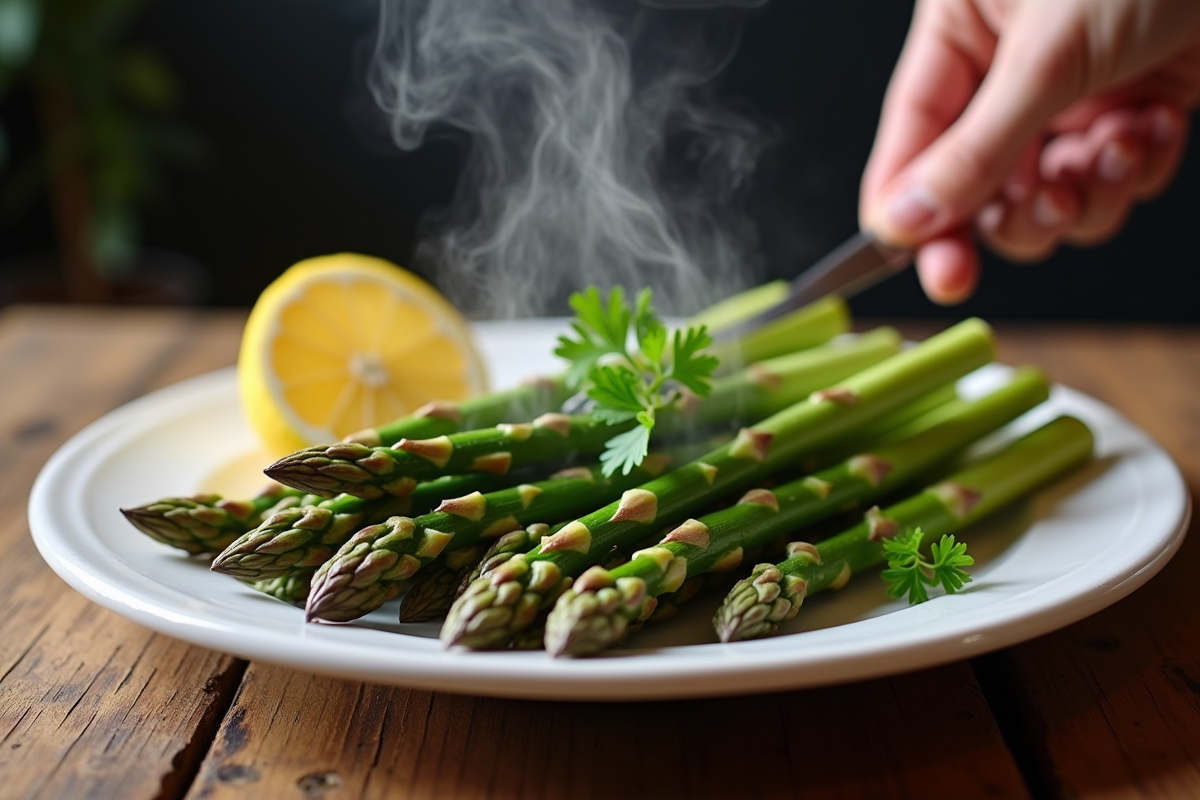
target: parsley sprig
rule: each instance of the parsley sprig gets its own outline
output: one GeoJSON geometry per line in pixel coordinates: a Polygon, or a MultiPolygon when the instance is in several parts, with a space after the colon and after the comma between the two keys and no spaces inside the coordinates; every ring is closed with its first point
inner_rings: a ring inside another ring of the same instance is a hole
{"type": "Polygon", "coordinates": [[[942,535],[940,542],[931,544],[931,560],[926,560],[921,553],[920,548],[924,533],[919,527],[909,532],[882,541],[888,568],[882,571],[881,576],[888,583],[887,594],[896,599],[906,594],[910,605],[922,603],[929,599],[926,587],[941,585],[947,594],[955,593],[973,579],[961,567],[973,565],[975,560],[965,553],[966,543],[955,541],[954,535],[942,535]]]}
{"type": "Polygon", "coordinates": [[[569,302],[577,317],[571,324],[575,335],[561,335],[555,354],[571,362],[565,376],[569,387],[584,390],[594,402],[593,413],[612,425],[637,419],[638,425],[609,439],[600,458],[604,475],[610,476],[619,470],[626,475],[645,458],[657,413],[677,401],[682,386],[704,398],[711,390],[711,377],[720,360],[704,351],[713,341],[704,325],[668,332],[652,306],[650,289],[640,291],[632,308],[627,304],[622,287],[613,288],[605,301],[596,287],[572,295],[569,302]],[[631,327],[637,347],[630,347],[631,327]]]}

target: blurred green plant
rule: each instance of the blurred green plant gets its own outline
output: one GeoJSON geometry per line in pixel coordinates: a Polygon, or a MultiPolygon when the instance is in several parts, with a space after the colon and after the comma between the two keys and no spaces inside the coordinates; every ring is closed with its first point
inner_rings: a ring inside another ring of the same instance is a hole
{"type": "Polygon", "coordinates": [[[0,207],[12,214],[43,197],[49,200],[68,299],[89,302],[105,301],[109,286],[129,274],[140,248],[140,211],[160,193],[164,166],[193,162],[200,152],[200,137],[172,117],[180,94],[172,72],[156,51],[132,41],[131,30],[146,0],[0,0],[0,100],[16,89],[28,90],[37,114],[39,144],[35,151],[16,160],[0,118],[0,169],[5,171],[0,207]]]}

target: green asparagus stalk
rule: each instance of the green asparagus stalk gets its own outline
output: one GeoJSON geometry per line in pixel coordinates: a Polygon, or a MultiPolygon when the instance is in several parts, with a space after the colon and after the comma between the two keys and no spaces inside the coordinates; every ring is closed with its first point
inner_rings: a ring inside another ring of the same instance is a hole
{"type": "Polygon", "coordinates": [[[853,575],[884,560],[884,539],[919,527],[933,540],[958,531],[1087,461],[1093,450],[1093,437],[1086,425],[1073,417],[1060,417],[992,455],[962,469],[921,492],[883,510],[873,509],[862,522],[835,536],[815,545],[799,541],[788,546],[792,556],[779,564],[761,564],[733,588],[714,617],[714,625],[722,642],[767,636],[776,633],[780,624],[793,618],[807,595],[828,588],[840,588],[853,575]]]}
{"type": "Polygon", "coordinates": [[[776,280],[758,285],[715,303],[691,316],[686,323],[690,326],[705,325],[711,332],[727,329],[748,320],[785,300],[790,292],[790,283],[784,280],[776,280]]]}
{"type": "MultiPolygon", "coordinates": [[[[406,494],[420,479],[475,470],[504,475],[513,466],[598,454],[610,438],[639,424],[634,420],[609,425],[598,416],[549,413],[528,424],[507,424],[424,440],[402,439],[391,447],[373,447],[353,442],[308,448],[286,456],[265,470],[267,475],[284,484],[322,496],[342,492],[366,498],[406,494]]],[[[682,396],[674,409],[659,415],[660,438],[727,425],[738,415],[754,421],[783,409],[815,391],[896,353],[901,340],[894,330],[884,328],[865,334],[852,343],[833,345],[761,362],[717,382],[708,398],[703,401],[693,395],[682,396]]]]}
{"type": "Polygon", "coordinates": [[[271,579],[245,582],[247,585],[256,590],[288,604],[303,608],[309,592],[313,569],[296,570],[293,574],[271,579]]]}
{"type": "Polygon", "coordinates": [[[347,494],[326,500],[307,494],[308,504],[275,508],[257,527],[244,532],[221,551],[210,567],[213,571],[251,581],[285,577],[297,570],[314,570],[331,556],[357,530],[370,522],[378,522],[396,514],[427,513],[448,498],[475,491],[494,489],[504,484],[504,478],[480,474],[448,477],[419,484],[410,496],[398,497],[387,495],[380,498],[364,499],[347,494]]]}
{"type": "Polygon", "coordinates": [[[805,456],[830,446],[858,426],[872,421],[989,362],[994,354],[993,335],[985,322],[970,319],[849,378],[741,432],[734,441],[685,466],[623,493],[621,499],[571,523],[524,556],[518,554],[485,578],[478,579],[453,605],[441,632],[444,645],[479,649],[505,646],[518,631],[534,622],[552,598],[560,595],[572,578],[602,559],[611,549],[629,546],[667,525],[676,525],[711,499],[744,489],[805,456]]]}
{"type": "Polygon", "coordinates": [[[266,469],[266,474],[279,482],[323,496],[344,492],[366,498],[408,494],[419,481],[450,474],[477,472],[504,475],[513,467],[527,464],[552,462],[599,453],[608,439],[635,423],[611,426],[593,415],[567,415],[552,413],[537,418],[530,424],[510,424],[422,440],[403,439],[391,447],[369,447],[355,442],[307,448],[284,457],[266,469]]]}
{"type": "Polygon", "coordinates": [[[531,419],[545,413],[556,411],[571,394],[561,376],[538,376],[510,389],[490,393],[459,401],[431,401],[411,414],[376,427],[356,432],[344,438],[343,442],[354,442],[372,447],[389,446],[403,439],[429,439],[470,430],[495,426],[514,419],[531,419]]]}
{"type": "Polygon", "coordinates": [[[699,426],[703,431],[720,425],[731,426],[751,424],[793,405],[813,393],[898,353],[902,340],[895,328],[881,327],[865,333],[848,342],[830,343],[756,362],[745,369],[715,380],[710,395],[702,400],[686,393],[677,407],[659,415],[654,434],[660,439],[674,439],[688,436],[699,426]]]}
{"type": "Polygon", "coordinates": [[[436,561],[424,567],[413,580],[400,606],[399,619],[400,623],[411,623],[424,622],[444,616],[455,598],[459,584],[479,563],[487,548],[481,543],[447,552],[436,561]]]}
{"type": "Polygon", "coordinates": [[[832,467],[773,489],[751,489],[733,506],[681,523],[654,546],[636,553],[629,562],[610,571],[594,565],[560,596],[546,624],[546,649],[556,655],[594,655],[621,642],[629,625],[654,613],[658,596],[678,591],[686,581],[713,572],[728,572],[740,566],[747,551],[765,547],[771,540],[847,509],[873,502],[898,490],[982,437],[1047,399],[1050,387],[1041,372],[1028,367],[1018,372],[1008,384],[979,399],[957,403],[954,411],[896,443],[861,453],[832,467]]]}
{"type": "Polygon", "coordinates": [[[218,553],[247,531],[260,524],[264,518],[280,508],[301,503],[306,493],[296,489],[275,484],[248,500],[227,500],[216,494],[201,494],[188,497],[170,497],[136,507],[119,509],[125,518],[138,529],[155,540],[194,555],[218,553]]]}
{"type": "MultiPolygon", "coordinates": [[[[822,344],[849,330],[850,317],[848,309],[843,300],[835,296],[829,296],[771,322],[736,339],[716,344],[709,350],[721,360],[718,374],[773,357],[822,344]]],[[[717,327],[709,331],[714,333],[721,329],[717,327]]]]}
{"type": "Polygon", "coordinates": [[[667,454],[651,454],[631,474],[605,477],[600,466],[570,468],[542,481],[485,494],[477,492],[447,500],[431,513],[417,517],[395,516],[357,531],[319,567],[307,605],[307,619],[342,622],[358,618],[398,595],[404,583],[426,564],[435,560],[444,549],[465,547],[502,536],[535,522],[556,522],[609,499],[661,473],[673,459],[667,454]]]}

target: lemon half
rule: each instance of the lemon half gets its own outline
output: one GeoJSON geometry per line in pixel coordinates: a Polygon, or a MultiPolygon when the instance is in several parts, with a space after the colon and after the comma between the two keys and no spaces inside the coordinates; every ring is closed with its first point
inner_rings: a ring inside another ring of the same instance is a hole
{"type": "Polygon", "coordinates": [[[238,362],[239,395],[247,420],[271,455],[281,455],[310,445],[335,442],[349,434],[406,415],[431,400],[459,400],[486,390],[486,372],[464,318],[438,291],[413,274],[385,260],[358,254],[345,253],[308,259],[293,265],[264,290],[253,308],[244,330],[238,362]]]}

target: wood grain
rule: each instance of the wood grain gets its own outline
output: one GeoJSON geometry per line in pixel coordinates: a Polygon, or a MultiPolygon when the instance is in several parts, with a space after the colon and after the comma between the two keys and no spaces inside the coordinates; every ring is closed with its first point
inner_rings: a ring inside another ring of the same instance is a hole
{"type": "Polygon", "coordinates": [[[67,437],[105,412],[152,389],[233,361],[239,315],[165,312],[11,308],[0,314],[0,377],[6,392],[0,408],[0,575],[0,722],[0,796],[62,798],[89,797],[136,798],[177,797],[190,781],[241,676],[242,662],[152,633],[87,601],[55,576],[36,552],[25,522],[25,506],[34,477],[46,459],[67,437]]]}
{"type": "Polygon", "coordinates": [[[188,798],[192,800],[231,800],[235,798],[539,798],[543,800],[629,798],[905,798],[1024,797],[1028,795],[969,670],[963,663],[889,679],[810,691],[710,700],[613,704],[513,701],[391,688],[330,678],[254,663],[188,798]]]}

